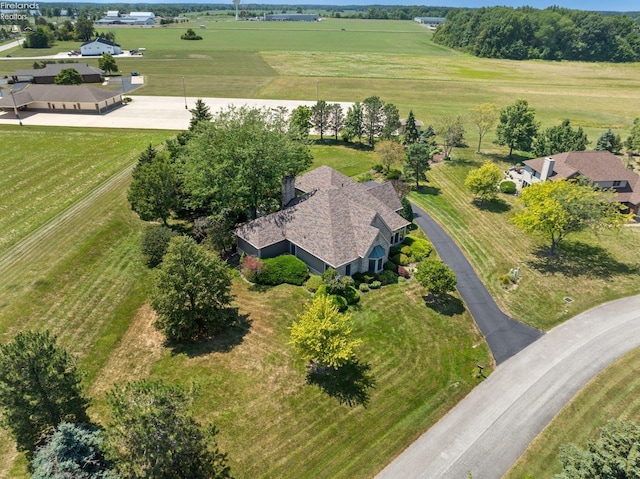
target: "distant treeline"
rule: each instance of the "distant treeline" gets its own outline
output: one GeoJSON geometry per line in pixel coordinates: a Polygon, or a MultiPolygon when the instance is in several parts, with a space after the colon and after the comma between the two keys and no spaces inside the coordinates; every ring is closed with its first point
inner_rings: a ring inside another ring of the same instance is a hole
{"type": "Polygon", "coordinates": [[[447,21],[438,28],[434,36],[434,41],[443,45],[459,49],[481,57],[513,59],[530,59],[629,62],[640,61],[640,26],[631,16],[606,14],[553,7],[543,10],[526,7],[516,9],[505,7],[492,7],[470,10],[456,9],[447,14],[447,21]]]}

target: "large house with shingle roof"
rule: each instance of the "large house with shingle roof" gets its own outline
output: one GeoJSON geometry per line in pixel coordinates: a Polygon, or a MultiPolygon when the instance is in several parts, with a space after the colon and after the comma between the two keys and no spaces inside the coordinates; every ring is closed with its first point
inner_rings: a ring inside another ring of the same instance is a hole
{"type": "Polygon", "coordinates": [[[31,110],[63,112],[87,112],[102,113],[114,107],[122,104],[122,93],[111,90],[77,85],[30,85],[20,91],[0,99],[0,109],[5,111],[24,110],[31,110]]]}
{"type": "Polygon", "coordinates": [[[44,68],[16,70],[11,76],[14,82],[22,81],[26,80],[31,81],[36,84],[54,84],[56,76],[63,70],[71,68],[74,69],[81,75],[83,83],[94,83],[101,82],[104,75],[104,71],[98,68],[92,67],[85,63],[59,63],[55,64],[47,64],[44,68]]]}
{"type": "Polygon", "coordinates": [[[404,238],[410,223],[397,213],[403,208],[391,183],[384,183],[369,187],[357,182],[327,166],[321,166],[297,178],[287,176],[283,181],[283,207],[280,211],[254,220],[236,229],[238,252],[265,258],[288,253],[296,256],[305,262],[312,272],[321,273],[330,267],[347,276],[360,272],[380,272],[389,254],[390,247],[401,242],[404,238]]]}
{"type": "Polygon", "coordinates": [[[535,182],[548,180],[552,181],[560,179],[574,179],[580,176],[584,176],[601,188],[613,188],[617,193],[616,200],[627,207],[632,212],[638,215],[640,204],[640,175],[625,167],[617,157],[608,151],[572,151],[525,161],[523,175],[523,186],[527,186],[535,182]]]}

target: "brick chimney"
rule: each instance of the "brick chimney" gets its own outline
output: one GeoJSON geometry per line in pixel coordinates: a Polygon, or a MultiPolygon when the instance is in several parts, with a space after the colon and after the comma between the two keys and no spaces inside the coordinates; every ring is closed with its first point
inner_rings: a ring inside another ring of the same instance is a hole
{"type": "Polygon", "coordinates": [[[289,174],[282,177],[282,207],[284,207],[292,200],[296,197],[295,188],[295,175],[289,174]]]}
{"type": "Polygon", "coordinates": [[[541,173],[540,179],[541,181],[545,181],[552,176],[554,167],[555,161],[554,159],[550,157],[545,157],[544,162],[541,173]]]}

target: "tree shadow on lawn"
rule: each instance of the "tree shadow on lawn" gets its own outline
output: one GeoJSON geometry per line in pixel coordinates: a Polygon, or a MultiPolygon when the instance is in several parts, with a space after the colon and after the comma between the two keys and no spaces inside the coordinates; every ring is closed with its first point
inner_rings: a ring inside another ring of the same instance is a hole
{"type": "Polygon", "coordinates": [[[486,211],[493,213],[503,213],[507,212],[511,210],[511,205],[499,198],[494,199],[482,201],[478,199],[474,199],[473,203],[477,208],[481,210],[486,211]]]}
{"type": "Polygon", "coordinates": [[[515,166],[521,164],[525,161],[531,159],[530,156],[520,155],[514,152],[510,158],[508,155],[504,155],[493,153],[481,153],[478,155],[481,155],[485,161],[492,161],[496,163],[504,162],[509,163],[515,166]]]}
{"type": "Polygon", "coordinates": [[[167,344],[171,349],[171,355],[185,354],[190,358],[206,355],[215,352],[224,353],[229,352],[242,343],[245,337],[249,332],[253,321],[245,314],[239,314],[237,309],[233,307],[233,311],[229,313],[233,317],[228,326],[210,338],[199,342],[178,344],[174,343],[167,344]]]}
{"type": "Polygon", "coordinates": [[[567,276],[575,277],[580,276],[594,277],[611,280],[614,276],[636,274],[640,274],[640,264],[628,264],[618,261],[604,248],[577,241],[570,242],[566,241],[560,244],[556,255],[549,255],[549,247],[540,247],[534,253],[536,258],[526,263],[531,267],[544,274],[552,274],[561,273],[567,276]]]}
{"type": "Polygon", "coordinates": [[[422,297],[425,302],[425,305],[437,313],[446,316],[452,316],[464,313],[465,309],[464,303],[458,298],[450,294],[447,293],[441,296],[436,296],[431,294],[422,297]]]}
{"type": "Polygon", "coordinates": [[[420,185],[417,189],[413,190],[420,194],[436,196],[440,194],[441,189],[437,187],[434,186],[420,185]]]}
{"type": "Polygon", "coordinates": [[[370,373],[371,366],[366,363],[361,363],[356,360],[335,369],[333,368],[323,368],[313,363],[309,368],[306,378],[307,384],[316,385],[331,397],[336,398],[340,404],[345,404],[351,407],[359,405],[366,407],[370,399],[370,389],[375,387],[375,380],[370,373]]]}

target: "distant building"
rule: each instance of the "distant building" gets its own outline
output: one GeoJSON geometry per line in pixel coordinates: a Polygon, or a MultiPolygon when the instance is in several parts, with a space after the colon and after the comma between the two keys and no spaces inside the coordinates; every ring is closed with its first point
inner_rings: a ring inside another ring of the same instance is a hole
{"type": "Polygon", "coordinates": [[[0,109],[13,112],[15,108],[22,111],[27,110],[41,110],[61,112],[87,112],[102,113],[122,103],[122,93],[111,90],[75,85],[31,85],[21,91],[0,99],[0,109]]]}
{"type": "Polygon", "coordinates": [[[80,46],[80,51],[83,56],[100,56],[106,53],[114,55],[118,55],[122,53],[121,45],[101,38],[96,39],[91,41],[86,42],[80,46]]]}
{"type": "Polygon", "coordinates": [[[429,29],[436,29],[438,25],[445,22],[447,18],[441,17],[415,17],[414,20],[417,23],[426,25],[429,29]]]}
{"type": "Polygon", "coordinates": [[[318,21],[318,14],[264,14],[264,21],[295,21],[314,22],[318,21]]]}
{"type": "Polygon", "coordinates": [[[155,25],[155,14],[152,12],[132,12],[128,14],[122,14],[118,11],[107,11],[106,15],[101,19],[96,21],[96,25],[121,25],[144,26],[150,26],[155,25]]]}
{"type": "Polygon", "coordinates": [[[54,84],[55,78],[62,70],[71,68],[76,70],[82,77],[84,83],[94,83],[101,82],[104,74],[103,70],[90,66],[85,63],[57,63],[55,64],[47,64],[45,68],[37,69],[31,69],[17,70],[10,75],[14,82],[23,81],[31,81],[36,84],[54,84]]]}

